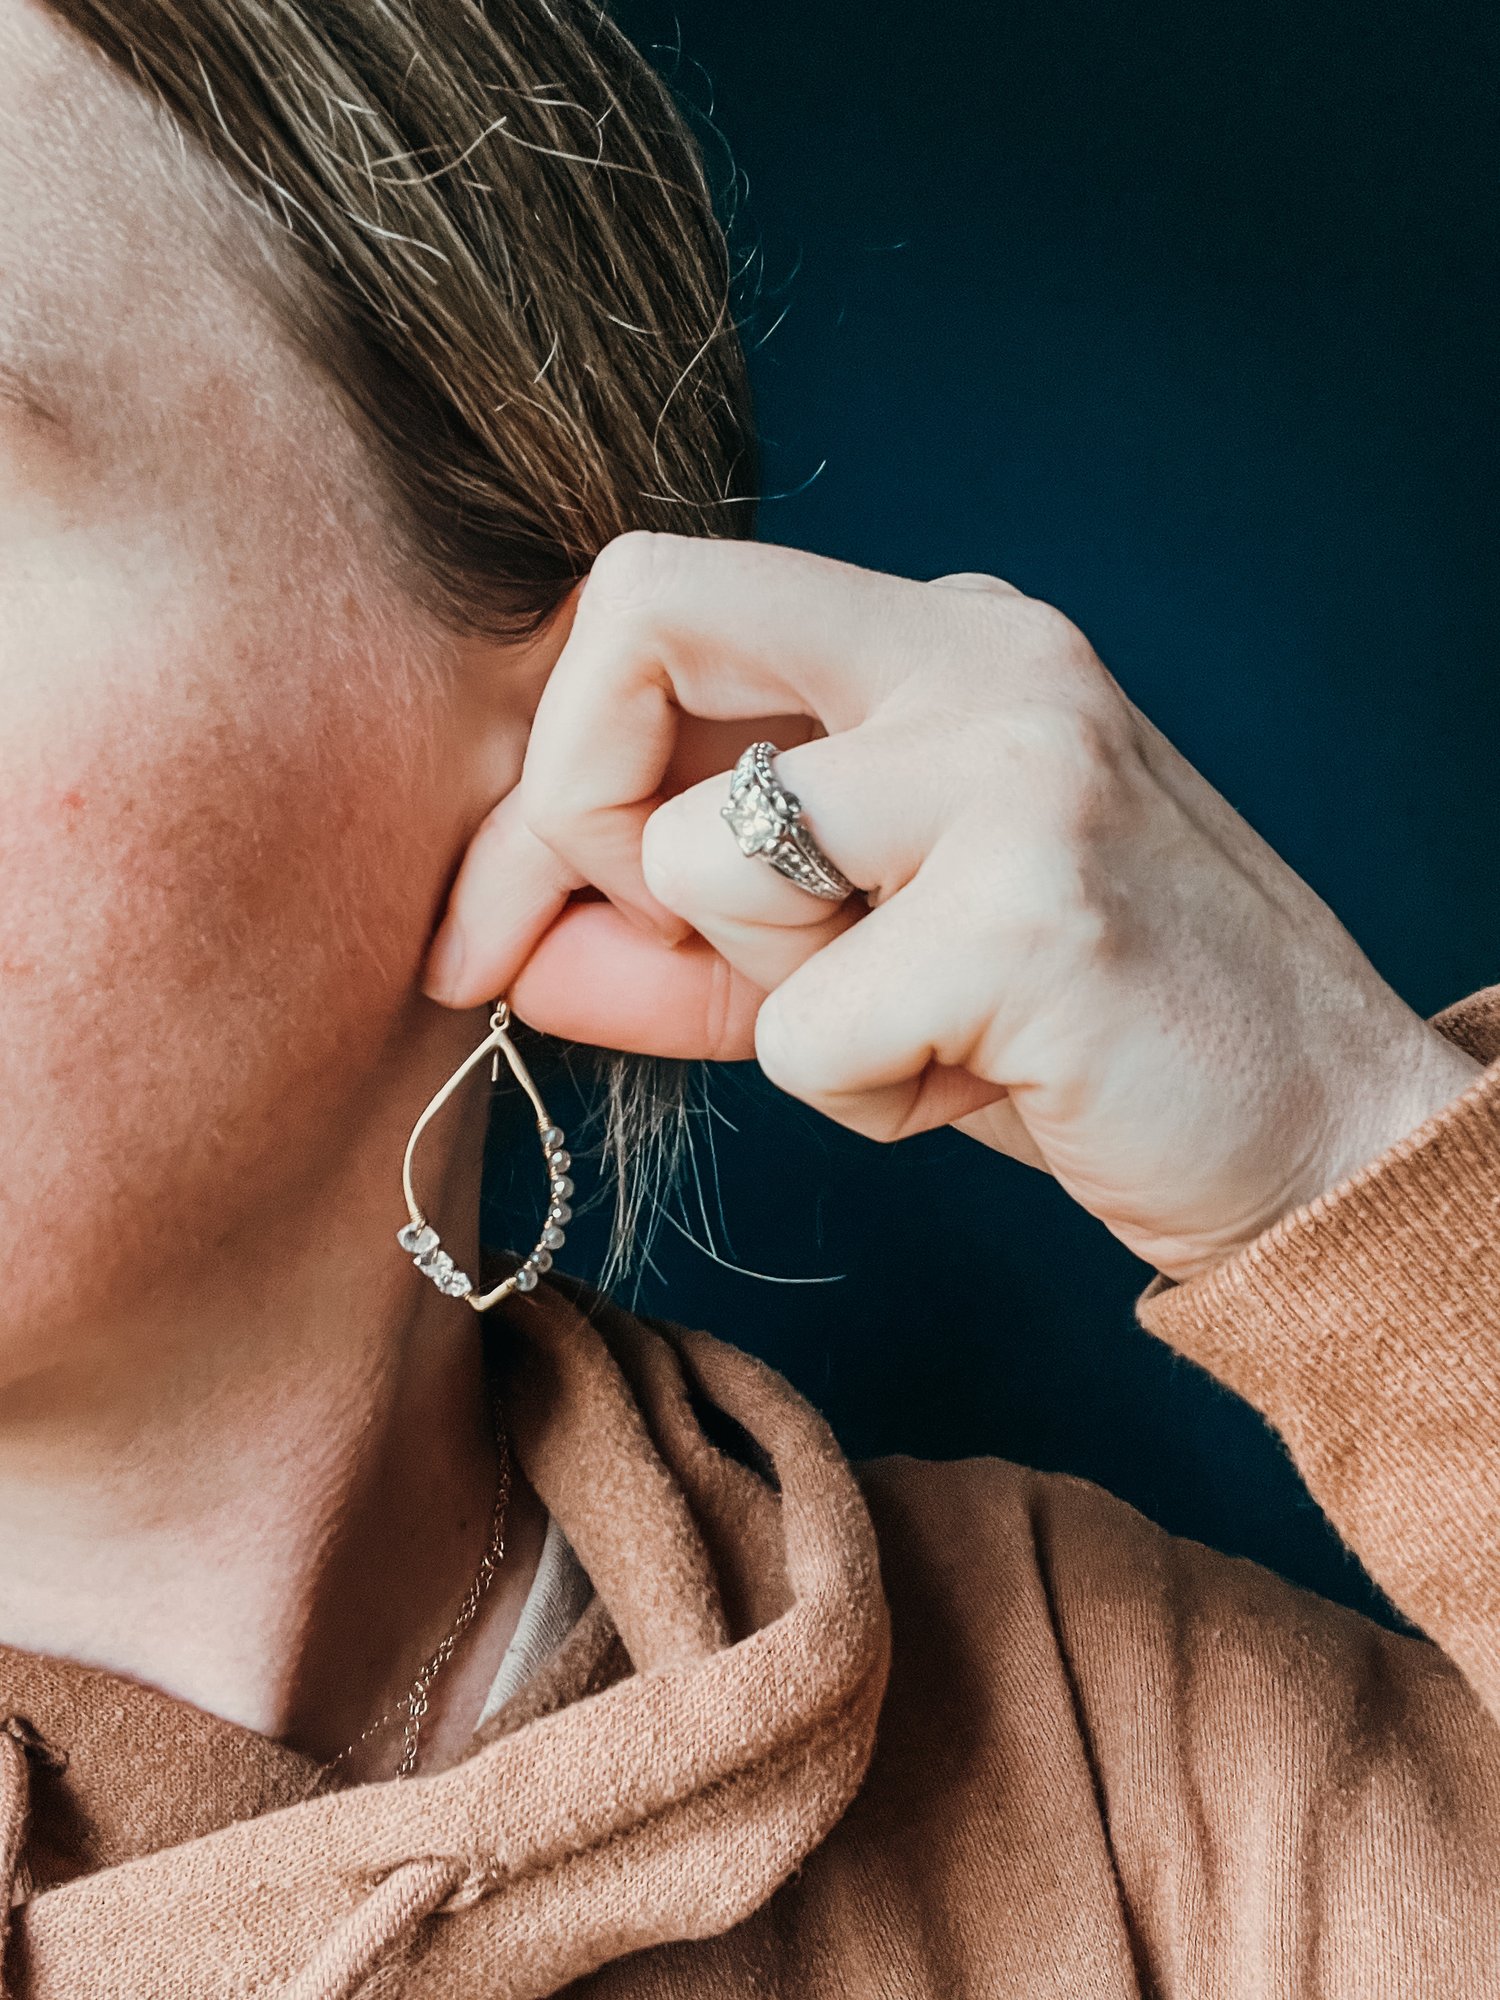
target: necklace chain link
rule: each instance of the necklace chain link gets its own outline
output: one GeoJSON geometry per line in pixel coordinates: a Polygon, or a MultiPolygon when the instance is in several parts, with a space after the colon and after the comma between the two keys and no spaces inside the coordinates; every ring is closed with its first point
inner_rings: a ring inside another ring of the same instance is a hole
{"type": "Polygon", "coordinates": [[[500,1467],[487,1547],[457,1615],[444,1638],[419,1671],[409,1691],[331,1759],[321,1766],[320,1776],[327,1777],[373,1737],[384,1730],[399,1717],[404,1717],[402,1756],[393,1775],[398,1778],[410,1777],[416,1769],[422,1725],[430,1710],[430,1689],[476,1616],[504,1556],[506,1520],[511,1487],[511,1458],[506,1429],[497,1405],[495,1421],[500,1467]]]}

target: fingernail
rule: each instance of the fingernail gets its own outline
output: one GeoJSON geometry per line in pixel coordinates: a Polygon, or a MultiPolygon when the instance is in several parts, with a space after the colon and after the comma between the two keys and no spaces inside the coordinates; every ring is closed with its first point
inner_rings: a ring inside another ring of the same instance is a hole
{"type": "Polygon", "coordinates": [[[431,949],[421,983],[423,992],[431,999],[441,1002],[448,1002],[459,989],[465,956],[463,941],[456,927],[450,924],[442,930],[431,949]]]}

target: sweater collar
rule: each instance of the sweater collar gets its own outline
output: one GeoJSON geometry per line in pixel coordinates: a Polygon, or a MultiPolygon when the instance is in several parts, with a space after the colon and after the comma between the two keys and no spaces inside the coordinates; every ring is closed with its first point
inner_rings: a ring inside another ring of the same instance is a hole
{"type": "Polygon", "coordinates": [[[591,1577],[597,1595],[572,1634],[446,1770],[307,1797],[317,1779],[312,1760],[155,1692],[93,1671],[0,1651],[0,1696],[68,1766],[28,1755],[36,1813],[21,1867],[37,1884],[13,1922],[24,1993],[291,1992],[339,2000],[390,1960],[415,1949],[441,1993],[443,1977],[480,1967],[494,1995],[547,1993],[629,1950],[722,1931],[752,1912],[799,1864],[845,1811],[867,1768],[889,1663],[889,1630],[871,1523],[851,1470],[820,1417],[771,1369],[711,1336],[629,1314],[578,1281],[554,1275],[533,1293],[509,1299],[494,1331],[515,1455],[591,1577]]]}

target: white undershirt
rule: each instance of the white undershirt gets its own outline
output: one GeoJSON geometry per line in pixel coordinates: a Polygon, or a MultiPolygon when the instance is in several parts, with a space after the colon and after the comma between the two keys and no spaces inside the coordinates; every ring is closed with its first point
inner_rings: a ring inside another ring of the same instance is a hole
{"type": "Polygon", "coordinates": [[[503,1657],[477,1725],[482,1727],[547,1659],[577,1623],[592,1594],[592,1584],[555,1517],[549,1515],[542,1550],[518,1623],[503,1657]]]}

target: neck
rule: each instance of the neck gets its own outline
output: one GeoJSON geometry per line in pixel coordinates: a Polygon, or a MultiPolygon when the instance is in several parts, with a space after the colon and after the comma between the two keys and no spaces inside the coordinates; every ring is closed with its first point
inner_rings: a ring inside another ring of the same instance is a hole
{"type": "MultiPolygon", "coordinates": [[[[92,1324],[65,1327],[43,1361],[11,1366],[0,1390],[0,1642],[130,1675],[211,1712],[327,1759],[401,1695],[450,1626],[489,1543],[498,1469],[493,1407],[485,1386],[479,1318],[428,1284],[395,1245],[401,1152],[413,1114],[408,1092],[372,1109],[342,1155],[208,1255],[166,1272],[154,1292],[92,1324]]],[[[462,1649],[433,1693],[432,1735],[454,1739],[460,1699],[477,1707],[525,1598],[541,1537],[540,1507],[519,1474],[513,1481],[505,1560],[462,1649]]],[[[445,1166],[440,1142],[425,1159],[444,1216],[475,1212],[483,1094],[476,1091],[445,1166]]],[[[395,1767],[400,1727],[349,1763],[355,1777],[395,1767]]],[[[444,1234],[472,1258],[474,1246],[451,1224],[444,1234]]]]}

